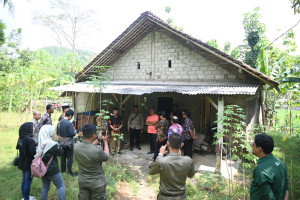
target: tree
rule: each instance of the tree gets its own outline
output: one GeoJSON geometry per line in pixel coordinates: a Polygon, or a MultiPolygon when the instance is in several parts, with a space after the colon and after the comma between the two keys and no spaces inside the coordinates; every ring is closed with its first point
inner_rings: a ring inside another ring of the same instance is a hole
{"type": "Polygon", "coordinates": [[[52,31],[57,42],[62,46],[67,45],[71,47],[73,54],[77,54],[77,41],[81,28],[85,26],[93,12],[93,11],[89,10],[85,10],[79,9],[79,7],[69,1],[65,0],[50,0],[51,6],[55,12],[52,14],[46,14],[42,12],[35,12],[33,19],[35,23],[40,24],[48,28],[52,31]]]}
{"type": "Polygon", "coordinates": [[[6,28],[5,24],[0,20],[0,47],[4,44],[6,39],[5,36],[5,32],[4,31],[6,28]]]}
{"type": "Polygon", "coordinates": [[[205,43],[215,48],[220,50],[221,48],[218,46],[217,41],[216,39],[213,39],[209,40],[205,43]]]}
{"type": "Polygon", "coordinates": [[[8,8],[11,14],[15,13],[14,12],[14,5],[13,0],[2,0],[3,2],[3,7],[9,6],[8,7],[8,8]]]}
{"type": "Polygon", "coordinates": [[[260,50],[266,46],[268,42],[268,41],[265,35],[266,29],[265,24],[261,22],[260,21],[262,16],[259,12],[260,8],[256,6],[253,13],[249,12],[244,14],[243,27],[244,27],[245,35],[245,40],[244,38],[245,43],[242,47],[243,51],[241,55],[240,54],[242,60],[247,64],[255,68],[257,68],[257,61],[260,50]]]}
{"type": "Polygon", "coordinates": [[[294,14],[297,14],[298,13],[299,15],[300,11],[300,0],[290,0],[292,4],[292,8],[294,9],[294,14]]]}
{"type": "MultiPolygon", "coordinates": [[[[179,27],[173,23],[173,18],[171,17],[168,17],[167,22],[168,24],[172,26],[181,31],[183,31],[183,27],[179,27]]],[[[169,16],[171,11],[171,6],[166,6],[165,9],[165,11],[167,14],[169,16]]]]}

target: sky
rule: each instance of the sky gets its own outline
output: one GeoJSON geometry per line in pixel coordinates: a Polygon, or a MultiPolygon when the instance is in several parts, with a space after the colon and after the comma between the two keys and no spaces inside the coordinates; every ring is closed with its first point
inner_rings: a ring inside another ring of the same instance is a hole
{"type": "MultiPolygon", "coordinates": [[[[216,0],[212,1],[204,0],[121,0],[87,0],[83,1],[77,0],[69,0],[77,5],[83,10],[89,10],[91,18],[81,26],[81,32],[78,39],[78,48],[89,50],[99,53],[124,31],[125,29],[145,11],[151,11],[153,14],[166,21],[168,16],[165,12],[165,6],[171,6],[171,13],[168,15],[173,18],[174,24],[184,28],[184,32],[205,42],[212,39],[216,39],[219,46],[223,47],[226,41],[231,41],[232,47],[243,44],[244,35],[243,24],[243,14],[252,11],[258,6],[261,8],[262,22],[266,24],[267,30],[266,34],[270,41],[272,41],[299,21],[300,14],[295,15],[288,0],[216,0]]],[[[35,12],[50,13],[54,13],[50,7],[47,0],[19,0],[14,2],[15,6],[15,13],[13,17],[9,12],[7,8],[0,7],[0,18],[7,26],[7,34],[13,29],[22,28],[22,48],[28,48],[32,50],[52,45],[59,46],[49,29],[33,22],[33,17],[35,12]]],[[[300,46],[300,24],[294,28],[296,43],[300,46]]],[[[280,39],[275,44],[280,45],[280,39]]],[[[296,54],[300,54],[299,48],[296,54]]]]}

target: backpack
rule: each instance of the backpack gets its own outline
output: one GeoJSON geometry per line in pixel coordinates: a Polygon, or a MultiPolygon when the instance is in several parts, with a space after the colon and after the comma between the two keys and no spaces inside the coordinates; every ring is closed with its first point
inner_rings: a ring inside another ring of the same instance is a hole
{"type": "MultiPolygon", "coordinates": [[[[42,159],[42,155],[37,154],[33,161],[32,160],[31,169],[31,175],[35,177],[41,178],[42,177],[46,174],[48,168],[54,156],[54,155],[51,157],[46,166],[45,165],[42,159]]],[[[46,146],[49,142],[47,142],[43,149],[44,150],[46,146]]]]}

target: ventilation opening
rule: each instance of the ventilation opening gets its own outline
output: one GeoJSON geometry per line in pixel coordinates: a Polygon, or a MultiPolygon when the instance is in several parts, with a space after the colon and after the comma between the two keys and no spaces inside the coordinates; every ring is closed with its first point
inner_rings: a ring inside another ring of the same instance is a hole
{"type": "Polygon", "coordinates": [[[137,69],[140,69],[140,62],[137,62],[137,69]]]}
{"type": "Polygon", "coordinates": [[[172,66],[172,64],[171,60],[168,60],[168,67],[171,68],[172,66]]]}

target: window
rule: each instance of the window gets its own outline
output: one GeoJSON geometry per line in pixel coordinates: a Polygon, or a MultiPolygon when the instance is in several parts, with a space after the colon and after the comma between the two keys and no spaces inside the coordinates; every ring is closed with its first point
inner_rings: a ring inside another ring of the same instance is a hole
{"type": "Polygon", "coordinates": [[[171,64],[172,66],[171,60],[168,60],[168,67],[171,68],[172,67],[171,64]]]}
{"type": "Polygon", "coordinates": [[[137,62],[137,69],[140,69],[140,62],[137,62]]]}

